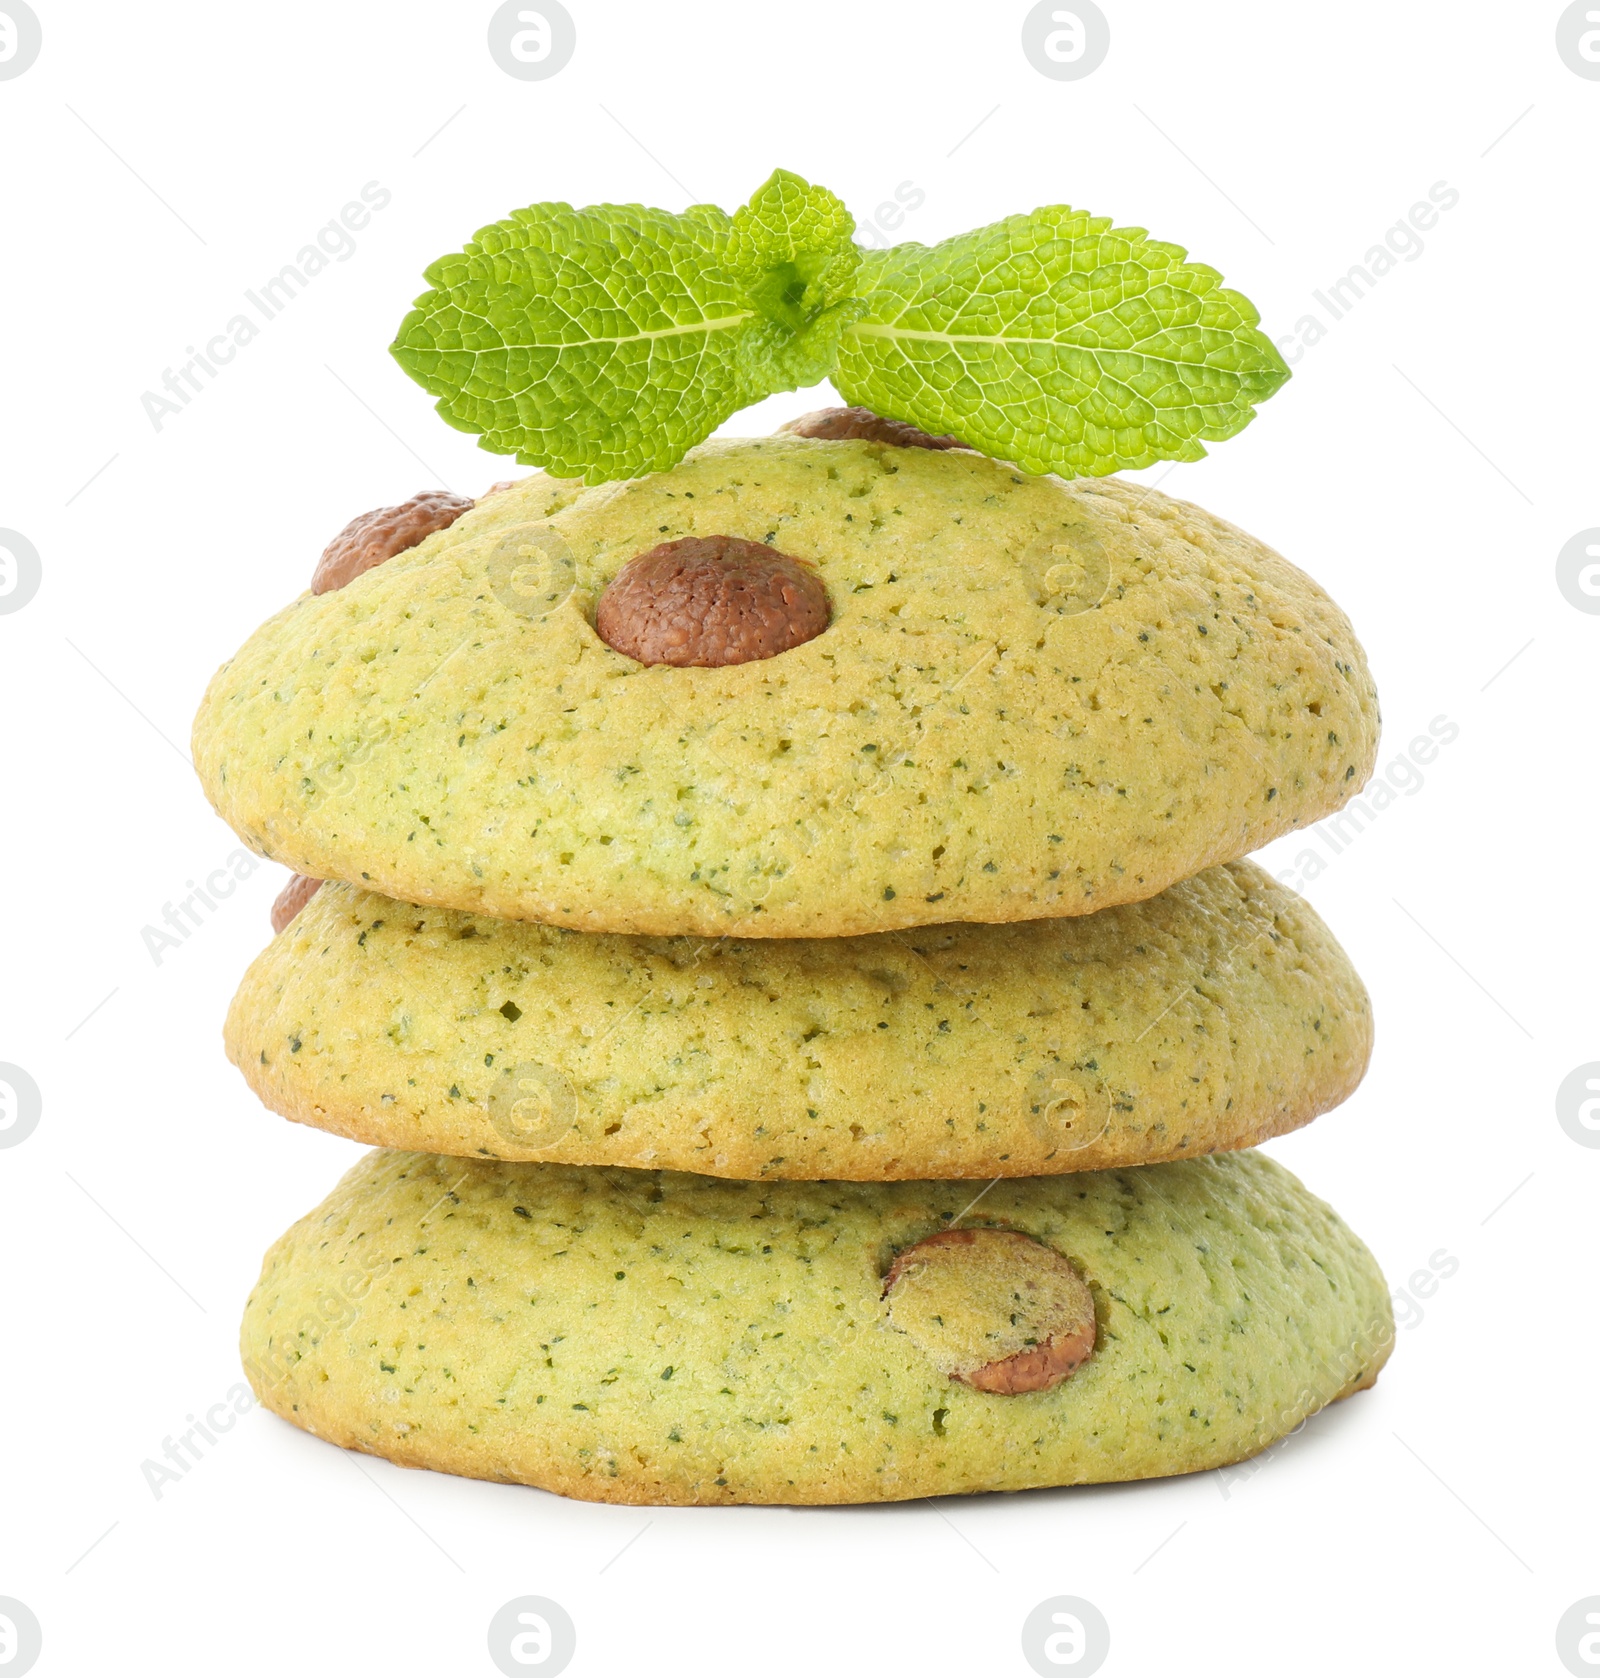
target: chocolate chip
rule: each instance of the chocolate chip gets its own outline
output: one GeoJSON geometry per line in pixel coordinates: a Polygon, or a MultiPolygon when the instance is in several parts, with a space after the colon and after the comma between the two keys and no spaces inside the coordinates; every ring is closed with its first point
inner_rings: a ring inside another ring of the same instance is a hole
{"type": "Polygon", "coordinates": [[[1097,1330],[1093,1295],[1068,1258],[1021,1232],[989,1228],[952,1229],[916,1241],[897,1254],[882,1286],[892,1323],[922,1349],[949,1378],[984,1392],[1005,1396],[1050,1390],[1074,1374],[1094,1353],[1097,1330]],[[986,1355],[997,1342],[1020,1337],[1024,1343],[1000,1358],[986,1355]]]}
{"type": "Polygon", "coordinates": [[[908,423],[878,415],[863,407],[837,407],[813,411],[779,427],[779,433],[820,440],[866,440],[900,447],[939,450],[959,449],[968,446],[952,435],[933,436],[908,423]]]}
{"type": "Polygon", "coordinates": [[[298,914],[320,887],[323,881],[295,873],[272,904],[271,922],[274,933],[281,933],[298,914]]]}
{"type": "Polygon", "coordinates": [[[826,588],[811,564],[758,542],[722,535],[686,538],[661,544],[625,564],[600,596],[595,624],[598,635],[612,648],[649,666],[716,667],[769,658],[816,638],[828,625],[831,614],[826,588]]]}
{"type": "Polygon", "coordinates": [[[415,546],[435,532],[449,527],[475,502],[447,491],[424,491],[395,506],[375,509],[351,521],[325,549],[312,576],[311,591],[317,595],[340,589],[371,568],[415,546]]]}

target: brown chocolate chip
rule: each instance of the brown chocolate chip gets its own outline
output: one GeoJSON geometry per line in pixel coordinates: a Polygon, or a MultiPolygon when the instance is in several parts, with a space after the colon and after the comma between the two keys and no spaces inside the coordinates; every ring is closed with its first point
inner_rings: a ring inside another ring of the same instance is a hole
{"type": "Polygon", "coordinates": [[[595,630],[610,647],[647,665],[718,667],[769,658],[816,638],[828,625],[831,613],[826,587],[812,566],[761,543],[719,534],[665,542],[626,563],[602,593],[596,613],[595,630]]]}
{"type": "Polygon", "coordinates": [[[325,549],[314,572],[311,589],[315,595],[340,589],[369,569],[413,547],[434,532],[447,528],[474,505],[473,501],[446,491],[423,491],[396,506],[375,509],[351,521],[325,549]]]}
{"type": "Polygon", "coordinates": [[[274,933],[281,933],[298,914],[320,887],[323,881],[295,873],[290,879],[273,903],[271,911],[271,922],[274,933]]]}
{"type": "Polygon", "coordinates": [[[779,433],[821,440],[866,440],[900,447],[939,450],[966,448],[965,444],[952,435],[935,436],[905,422],[880,416],[863,407],[838,407],[813,411],[779,427],[779,433]]]}
{"type": "Polygon", "coordinates": [[[1048,1390],[1069,1378],[1093,1354],[1096,1333],[1092,1314],[1088,1321],[1077,1325],[1068,1333],[1054,1335],[1038,1347],[1000,1359],[969,1372],[958,1372],[955,1378],[979,1390],[1004,1395],[1048,1390]]]}
{"type": "Polygon", "coordinates": [[[1064,1256],[1021,1232],[982,1228],[944,1230],[904,1248],[895,1258],[882,1286],[892,1322],[948,1377],[990,1394],[1011,1395],[1049,1390],[1074,1374],[1095,1353],[1096,1319],[1093,1298],[1081,1276],[1064,1256]]]}

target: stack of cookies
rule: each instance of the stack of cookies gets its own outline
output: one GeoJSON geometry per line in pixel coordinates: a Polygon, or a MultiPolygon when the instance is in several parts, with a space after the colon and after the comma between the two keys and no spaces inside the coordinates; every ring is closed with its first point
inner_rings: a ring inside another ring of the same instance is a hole
{"type": "Polygon", "coordinates": [[[1240,1460],[1376,1377],[1393,1341],[1386,1286],[1371,1256],[1331,1210],[1254,1147],[1342,1102],[1366,1070],[1372,1026],[1363,984],[1312,909],[1243,856],[1342,805],[1371,771],[1379,718],[1364,657],[1343,614],[1311,581],[1262,544],[1197,508],[1117,480],[1039,477],[858,410],[832,410],[766,439],[709,442],[668,471],[596,488],[535,474],[471,502],[434,494],[355,521],[327,551],[312,589],[262,627],[213,681],[195,728],[195,757],[212,802],[248,844],[299,873],[228,1015],[227,1050],[262,1100],[283,1116],[377,1146],[270,1253],[244,1318],[244,1362],[263,1403],[317,1436],[408,1464],[626,1503],[845,1503],[1166,1475],[1240,1460]]]}

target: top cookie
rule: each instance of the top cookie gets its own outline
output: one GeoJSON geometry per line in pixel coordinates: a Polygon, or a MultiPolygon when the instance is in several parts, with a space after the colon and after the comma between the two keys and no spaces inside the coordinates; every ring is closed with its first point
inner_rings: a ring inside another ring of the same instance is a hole
{"type": "Polygon", "coordinates": [[[488,498],[448,527],[333,593],[303,596],[263,626],[213,680],[194,727],[195,761],[216,808],[252,846],[306,874],[356,881],[408,901],[607,932],[788,937],[856,934],[947,921],[999,922],[1076,914],[1136,900],[1336,810],[1369,775],[1379,726],[1373,682],[1347,619],[1316,585],[1271,550],[1201,509],[1116,480],[1034,478],[976,453],[782,437],[707,443],[670,471],[591,489],[537,475],[488,498]],[[815,573],[826,589],[830,622],[788,650],[718,667],[640,663],[604,642],[594,627],[600,595],[629,561],[678,541],[712,536],[764,545],[815,573]]]}

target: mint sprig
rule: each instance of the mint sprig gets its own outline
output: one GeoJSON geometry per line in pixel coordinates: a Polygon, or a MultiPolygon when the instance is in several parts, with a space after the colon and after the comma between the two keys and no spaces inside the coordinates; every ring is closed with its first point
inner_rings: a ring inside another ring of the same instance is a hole
{"type": "Polygon", "coordinates": [[[430,287],[403,322],[392,352],[454,427],[479,434],[483,448],[592,483],[668,468],[742,406],[831,377],[845,398],[1041,472],[1088,475],[1203,455],[1202,441],[1233,436],[1289,375],[1250,303],[1177,248],[1063,206],[1048,207],[936,245],[861,252],[848,211],[833,194],[780,169],[731,217],[712,205],[673,214],[640,206],[537,204],[481,230],[465,248],[428,268],[430,287]]]}

